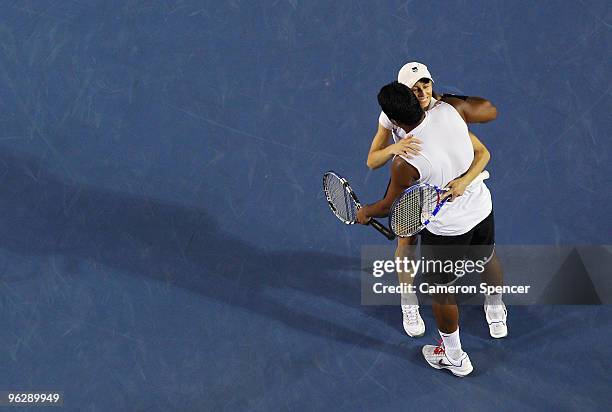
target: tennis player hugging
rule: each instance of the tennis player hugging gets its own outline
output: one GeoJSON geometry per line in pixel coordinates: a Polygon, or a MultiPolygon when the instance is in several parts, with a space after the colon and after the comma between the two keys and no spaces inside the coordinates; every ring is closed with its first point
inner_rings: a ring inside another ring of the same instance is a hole
{"type": "MultiPolygon", "coordinates": [[[[415,83],[432,80],[426,67],[417,63],[409,63],[402,83],[394,82],[383,87],[378,94],[378,100],[388,124],[382,126],[420,141],[420,150],[411,156],[396,153],[391,166],[391,180],[384,198],[376,203],[362,207],[357,213],[357,222],[366,225],[371,217],[387,217],[394,200],[406,189],[417,182],[453,188],[449,193],[453,198],[440,211],[436,218],[420,232],[422,254],[425,259],[446,260],[484,259],[485,267],[482,276],[490,286],[502,285],[503,273],[494,250],[495,235],[491,195],[484,182],[471,183],[484,169],[490,158],[489,153],[477,137],[469,132],[466,123],[470,115],[465,99],[451,98],[423,107],[412,89],[415,83]]],[[[472,373],[473,366],[468,355],[461,347],[458,320],[458,309],[454,294],[441,292],[432,294],[432,309],[442,341],[439,346],[425,345],[422,349],[423,357],[433,368],[450,370],[454,375],[462,377],[472,373]]],[[[484,309],[491,336],[498,339],[507,335],[506,310],[501,294],[485,295],[484,309]]],[[[418,312],[418,301],[415,294],[405,293],[402,297],[402,307],[412,311],[418,333],[406,333],[416,337],[424,335],[424,324],[418,312]]],[[[423,273],[424,281],[437,285],[450,285],[458,279],[452,273],[423,273]]],[[[399,248],[395,256],[413,253],[413,248],[399,248]]],[[[404,245],[415,244],[415,236],[403,239],[404,245]]],[[[403,283],[412,283],[413,274],[399,279],[403,283]]]]}

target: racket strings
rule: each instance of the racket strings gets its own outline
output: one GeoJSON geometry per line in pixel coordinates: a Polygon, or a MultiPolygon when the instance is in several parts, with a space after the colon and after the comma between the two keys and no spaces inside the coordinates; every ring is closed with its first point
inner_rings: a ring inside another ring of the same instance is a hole
{"type": "Polygon", "coordinates": [[[345,186],[343,181],[331,174],[326,176],[325,181],[325,190],[328,200],[333,206],[333,210],[338,217],[346,222],[355,222],[356,220],[357,206],[345,186]]]}
{"type": "Polygon", "coordinates": [[[410,236],[419,232],[424,227],[423,223],[431,218],[439,201],[439,197],[438,193],[434,188],[428,187],[418,187],[411,191],[404,193],[398,200],[394,208],[394,212],[391,218],[391,226],[394,232],[400,236],[410,236]]]}

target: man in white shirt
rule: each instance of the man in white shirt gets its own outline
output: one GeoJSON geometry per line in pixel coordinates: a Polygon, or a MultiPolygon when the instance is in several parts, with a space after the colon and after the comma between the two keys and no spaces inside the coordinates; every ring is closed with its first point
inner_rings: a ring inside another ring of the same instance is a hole
{"type": "MultiPolygon", "coordinates": [[[[474,152],[484,146],[473,136],[469,135],[462,110],[442,102],[425,112],[413,92],[406,86],[396,81],[381,88],[378,99],[383,111],[394,125],[422,140],[422,150],[413,159],[402,156],[395,157],[391,169],[391,181],[384,199],[374,204],[365,206],[358,211],[357,220],[365,225],[371,217],[386,217],[393,202],[406,188],[418,181],[443,187],[450,181],[460,178],[469,183],[483,170],[489,159],[487,155],[474,162],[474,152]]],[[[491,272],[489,277],[501,277],[501,268],[494,252],[494,225],[490,192],[483,182],[466,189],[464,194],[446,205],[439,213],[436,220],[428,225],[421,233],[422,246],[431,251],[431,256],[440,260],[451,258],[455,260],[465,255],[470,256],[475,248],[481,256],[484,248],[486,261],[485,270],[491,272]]],[[[461,348],[458,323],[458,309],[452,294],[434,294],[432,307],[443,343],[439,346],[427,345],[423,347],[423,354],[431,367],[448,369],[457,376],[465,376],[473,370],[469,356],[461,348]]],[[[487,296],[486,305],[505,312],[505,308],[499,297],[487,296]]],[[[442,278],[435,273],[437,284],[444,284],[455,280],[442,278]]]]}
{"type": "MultiPolygon", "coordinates": [[[[439,96],[434,93],[433,88],[434,80],[426,65],[418,62],[408,62],[400,69],[398,75],[398,81],[412,89],[422,109],[426,111],[432,109],[439,100],[449,103],[461,111],[466,123],[484,123],[494,120],[498,114],[494,105],[486,99],[479,97],[448,95],[439,96]]],[[[399,155],[409,158],[417,155],[420,150],[420,141],[391,122],[385,113],[381,111],[379,118],[377,132],[373,140],[368,154],[367,165],[372,169],[380,168],[394,156],[399,155]]],[[[419,337],[425,334],[425,324],[420,314],[418,300],[415,294],[403,293],[401,303],[404,330],[410,337],[419,337]]],[[[467,185],[466,179],[462,177],[446,183],[451,195],[455,197],[462,195],[467,185]]],[[[416,239],[399,238],[395,257],[403,258],[410,252],[416,239]]],[[[411,284],[412,280],[406,273],[397,273],[400,283],[411,284]]],[[[498,332],[496,336],[490,327],[492,337],[500,337],[498,332]]],[[[500,325],[487,319],[490,325],[500,325]]],[[[469,132],[471,137],[477,141],[476,136],[469,132]]]]}

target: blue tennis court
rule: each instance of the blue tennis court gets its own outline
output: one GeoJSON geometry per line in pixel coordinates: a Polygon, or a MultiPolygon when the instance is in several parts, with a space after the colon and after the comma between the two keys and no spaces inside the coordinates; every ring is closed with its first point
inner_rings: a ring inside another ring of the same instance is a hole
{"type": "MultiPolygon", "coordinates": [[[[430,307],[420,307],[427,329],[423,338],[411,339],[403,332],[400,306],[361,305],[361,247],[392,244],[370,228],[343,225],[330,213],[321,188],[321,174],[331,168],[347,176],[364,203],[378,200],[386,189],[390,169],[369,170],[365,162],[380,110],[375,98],[381,86],[394,79],[405,61],[425,61],[434,75],[437,91],[487,97],[500,112],[496,121],[471,128],[491,151],[489,187],[494,199],[498,245],[602,246],[609,254],[611,238],[610,200],[612,106],[610,53],[612,10],[607,2],[411,2],[319,1],[210,2],[186,1],[7,1],[0,8],[0,305],[3,315],[0,331],[0,391],[62,391],[66,411],[135,411],[418,410],[440,408],[459,410],[601,410],[612,403],[610,388],[612,311],[611,305],[518,305],[509,307],[507,339],[490,339],[481,306],[460,307],[461,337],[476,367],[464,380],[430,368],[422,358],[421,347],[439,338],[430,307]]],[[[520,267],[510,264],[506,279],[527,277],[520,267]]]]}

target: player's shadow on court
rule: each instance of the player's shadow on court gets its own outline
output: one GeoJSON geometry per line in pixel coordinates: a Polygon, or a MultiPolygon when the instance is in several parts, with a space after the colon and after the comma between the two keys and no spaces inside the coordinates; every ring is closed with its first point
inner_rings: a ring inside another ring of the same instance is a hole
{"type": "Polygon", "coordinates": [[[397,307],[367,307],[360,304],[359,258],[310,251],[280,251],[268,252],[225,233],[206,211],[146,198],[138,198],[107,190],[61,181],[50,173],[43,162],[24,155],[1,153],[0,158],[0,191],[2,198],[0,222],[0,247],[22,255],[60,255],[72,260],[90,260],[118,270],[167,282],[229,305],[238,306],[280,322],[292,328],[352,345],[380,350],[405,358],[407,348],[393,345],[355,330],[314,304],[309,307],[289,303],[278,297],[270,297],[269,291],[288,289],[311,295],[314,302],[326,299],[361,310],[365,315],[379,318],[400,332],[401,315],[397,307]]]}

